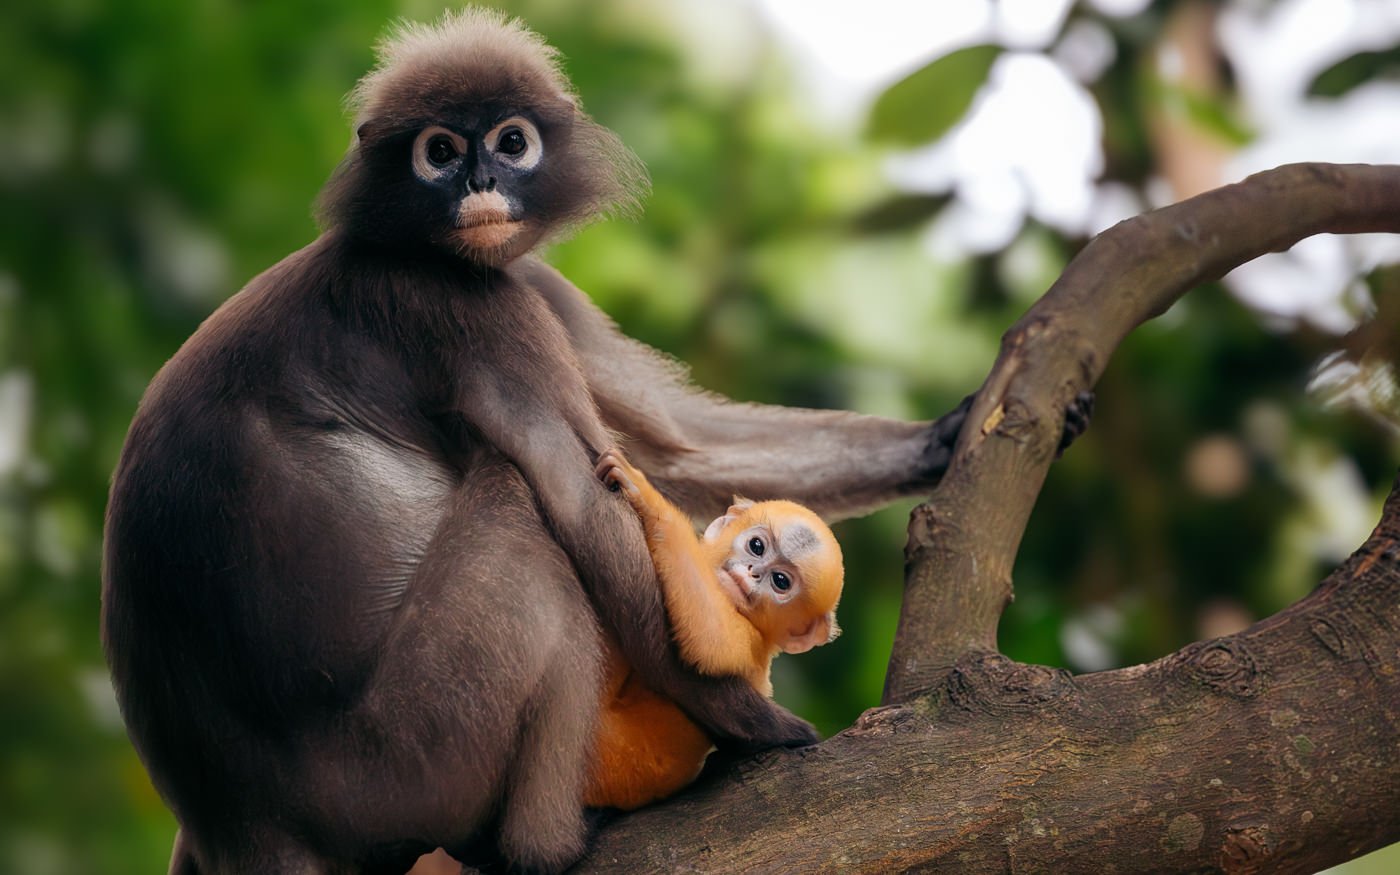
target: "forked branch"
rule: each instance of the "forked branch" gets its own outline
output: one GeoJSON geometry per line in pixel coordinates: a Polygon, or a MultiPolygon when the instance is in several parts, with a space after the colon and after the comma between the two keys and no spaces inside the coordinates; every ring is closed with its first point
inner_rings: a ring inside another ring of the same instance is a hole
{"type": "Polygon", "coordinates": [[[1004,336],[1001,353],[972,408],[948,474],[933,497],[915,510],[910,523],[905,597],[886,681],[885,704],[899,703],[938,683],[957,659],[970,652],[995,652],[997,623],[1011,596],[1011,569],[1032,508],[1042,486],[1061,432],[1062,412],[1077,393],[1093,387],[1119,343],[1135,327],[1166,310],[1186,292],[1266,252],[1282,250],[1315,233],[1400,232],[1400,166],[1295,164],[1260,173],[1240,182],[1128,220],[1100,234],[1072,261],[1058,281],[1004,336]]]}

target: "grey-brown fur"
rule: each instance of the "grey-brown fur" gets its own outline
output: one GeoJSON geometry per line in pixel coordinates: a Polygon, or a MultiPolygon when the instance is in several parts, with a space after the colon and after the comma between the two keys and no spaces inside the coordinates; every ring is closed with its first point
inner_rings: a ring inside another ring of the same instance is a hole
{"type": "Polygon", "coordinates": [[[628,451],[669,495],[692,513],[714,515],[733,493],[800,500],[831,516],[860,511],[935,482],[954,427],[744,405],[694,391],[670,363],[625,337],[559,274],[524,255],[540,239],[626,200],[641,179],[633,158],[583,114],[539,39],[490,13],[467,12],[388,44],[384,65],[357,90],[357,141],[323,193],[324,235],[257,277],[210,318],[154,379],[133,422],[111,489],[104,564],[103,637],[129,735],[182,827],[171,868],[188,873],[401,871],[431,847],[498,854],[518,867],[557,872],[582,853],[585,837],[579,799],[597,704],[600,629],[616,636],[632,665],[723,745],[749,747],[810,742],[812,729],[740,682],[701,678],[678,662],[636,516],[593,478],[593,463],[616,429],[629,437],[628,451]],[[525,209],[522,232],[491,251],[463,250],[450,219],[502,155],[461,156],[443,182],[427,186],[406,167],[417,128],[447,124],[467,137],[505,111],[532,113],[545,138],[545,169],[498,180],[525,209]]]}

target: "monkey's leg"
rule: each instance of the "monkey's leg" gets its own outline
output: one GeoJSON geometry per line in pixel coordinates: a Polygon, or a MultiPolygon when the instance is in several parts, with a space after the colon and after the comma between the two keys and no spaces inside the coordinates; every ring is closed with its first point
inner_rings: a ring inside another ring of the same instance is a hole
{"type": "Polygon", "coordinates": [[[584,853],[587,834],[578,790],[585,784],[588,761],[577,752],[589,749],[593,735],[599,684],[581,685],[575,674],[561,669],[547,674],[529,706],[534,715],[524,732],[515,759],[513,782],[502,815],[499,842],[504,855],[515,867],[550,872],[562,871],[584,853]]]}
{"type": "MultiPolygon", "coordinates": [[[[544,679],[528,706],[534,715],[522,736],[511,767],[512,780],[494,831],[448,848],[450,855],[464,864],[466,871],[487,873],[562,872],[583,854],[593,823],[585,814],[579,796],[589,768],[595,765],[593,758],[577,754],[594,750],[598,684],[586,684],[572,672],[561,670],[544,679]]],[[[428,866],[421,865],[409,875],[430,871],[428,866]]]]}
{"type": "Polygon", "coordinates": [[[355,739],[382,738],[386,743],[360,758],[364,745],[354,745],[356,773],[337,768],[332,785],[358,787],[365,800],[355,804],[356,828],[442,845],[459,858],[489,857],[494,844],[510,866],[554,872],[580,855],[585,839],[581,801],[601,683],[598,623],[569,560],[543,525],[533,495],[516,467],[491,454],[495,461],[473,462],[438,526],[383,647],[374,683],[346,734],[355,739]]]}

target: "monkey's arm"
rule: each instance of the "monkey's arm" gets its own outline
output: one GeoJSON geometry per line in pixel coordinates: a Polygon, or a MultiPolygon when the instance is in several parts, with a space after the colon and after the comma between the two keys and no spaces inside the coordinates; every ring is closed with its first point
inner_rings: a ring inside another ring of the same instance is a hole
{"type": "Polygon", "coordinates": [[[702,673],[718,676],[735,675],[750,677],[755,671],[755,652],[761,642],[757,630],[735,610],[715,581],[716,569],[707,561],[689,518],[660,494],[620,453],[611,449],[600,457],[596,470],[603,482],[617,487],[638,514],[647,538],[647,543],[666,602],[667,610],[683,659],[702,673]]]}
{"type": "Polygon", "coordinates": [[[690,386],[682,369],[650,348],[625,336],[586,296],[555,270],[537,261],[522,259],[516,269],[541,293],[566,326],[590,388],[608,426],[631,438],[626,450],[675,503],[689,514],[705,518],[721,513],[734,493],[757,499],[783,497],[807,505],[826,518],[841,518],[867,512],[899,497],[930,490],[942,476],[967,409],[963,406],[936,422],[905,422],[841,411],[821,411],[736,403],[690,386]]]}
{"type": "MultiPolygon", "coordinates": [[[[573,284],[550,266],[526,257],[511,267],[539,291],[564,324],[606,425],[631,439],[626,450],[683,511],[700,519],[718,515],[736,493],[758,500],[782,497],[807,506],[829,521],[861,515],[904,496],[928,493],[942,478],[970,406],[972,395],[934,422],[906,422],[844,411],[816,410],[735,402],[691,385],[683,367],[644,344],[629,338],[573,284]]],[[[1061,451],[1088,428],[1094,395],[1084,392],[1068,407],[1061,451]]]]}

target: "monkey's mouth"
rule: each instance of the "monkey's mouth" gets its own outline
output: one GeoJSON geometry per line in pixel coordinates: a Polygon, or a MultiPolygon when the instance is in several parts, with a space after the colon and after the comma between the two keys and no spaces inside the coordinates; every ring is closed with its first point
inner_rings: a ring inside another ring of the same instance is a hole
{"type": "Polygon", "coordinates": [[[460,242],[473,249],[490,249],[504,245],[517,234],[522,223],[511,218],[507,212],[491,210],[479,210],[461,216],[455,235],[460,242]]]}
{"type": "Polygon", "coordinates": [[[720,577],[721,586],[726,589],[737,604],[747,606],[753,596],[753,583],[749,575],[738,568],[727,565],[722,569],[720,577]]]}
{"type": "Polygon", "coordinates": [[[454,235],[462,245],[475,249],[493,249],[504,245],[517,234],[522,224],[511,215],[508,202],[500,193],[495,191],[474,194],[465,199],[459,208],[456,219],[457,228],[454,235]]]}

